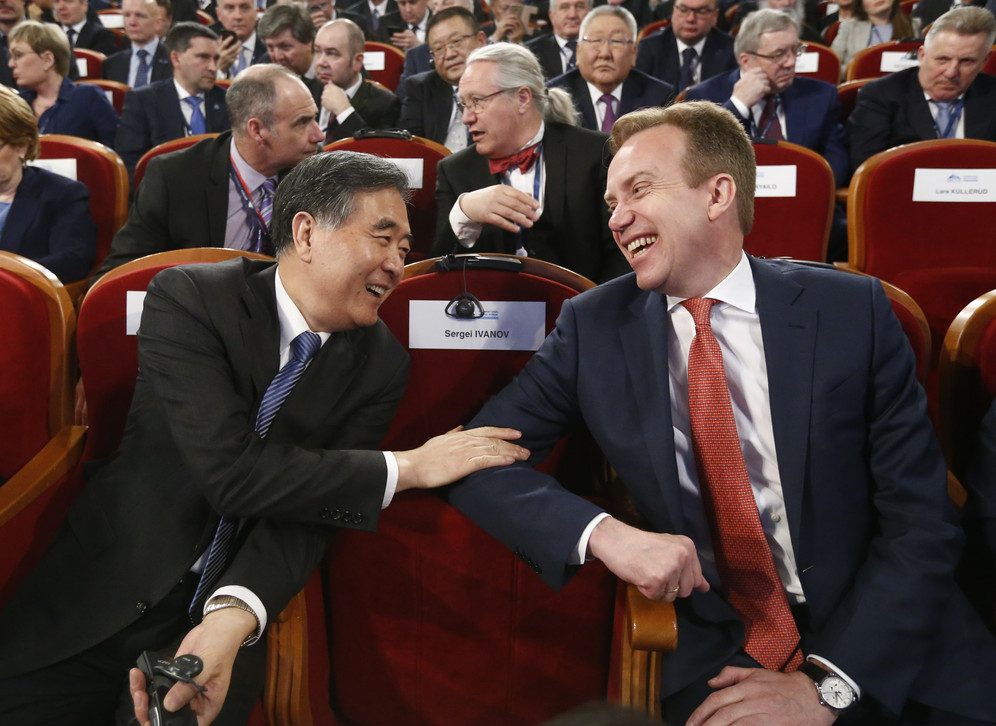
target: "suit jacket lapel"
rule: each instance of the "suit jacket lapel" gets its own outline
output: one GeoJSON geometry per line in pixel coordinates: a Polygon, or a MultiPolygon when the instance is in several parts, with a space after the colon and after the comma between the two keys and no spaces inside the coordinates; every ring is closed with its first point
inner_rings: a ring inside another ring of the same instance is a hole
{"type": "Polygon", "coordinates": [[[914,71],[907,77],[906,100],[905,105],[908,112],[908,122],[913,129],[918,138],[925,140],[936,139],[937,135],[933,119],[928,103],[925,99],[923,91],[918,81],[915,69],[910,69],[914,71]]]}
{"type": "Polygon", "coordinates": [[[570,84],[574,88],[570,89],[584,120],[583,124],[585,127],[598,130],[597,114],[591,100],[591,96],[586,82],[579,72],[575,72],[575,76],[570,84]]]}
{"type": "MultiPolygon", "coordinates": [[[[261,273],[248,275],[242,297],[245,308],[245,316],[239,321],[244,351],[243,359],[248,362],[248,368],[254,389],[253,399],[257,406],[270,382],[279,369],[279,350],[280,334],[275,295],[275,281],[276,265],[272,265],[261,273]]],[[[252,413],[255,418],[255,405],[252,413]]]]}
{"type": "Polygon", "coordinates": [[[566,145],[562,130],[547,122],[544,132],[543,145],[544,166],[546,177],[544,185],[544,205],[542,214],[554,229],[562,229],[564,225],[566,198],[565,190],[570,188],[568,181],[568,169],[570,165],[566,145]]]}
{"type": "Polygon", "coordinates": [[[431,98],[439,100],[432,105],[431,125],[426,129],[430,138],[438,138],[441,142],[445,141],[448,133],[450,120],[453,112],[452,87],[433,70],[431,98]]]}
{"type": "Polygon", "coordinates": [[[228,208],[228,187],[230,168],[230,153],[231,133],[225,133],[212,142],[214,146],[206,192],[209,224],[209,246],[224,247],[228,208]]]}
{"type": "Polygon", "coordinates": [[[180,107],[181,102],[173,82],[157,87],[156,93],[159,98],[157,100],[163,110],[166,123],[165,131],[169,138],[181,138],[187,134],[187,125],[180,107]]]}

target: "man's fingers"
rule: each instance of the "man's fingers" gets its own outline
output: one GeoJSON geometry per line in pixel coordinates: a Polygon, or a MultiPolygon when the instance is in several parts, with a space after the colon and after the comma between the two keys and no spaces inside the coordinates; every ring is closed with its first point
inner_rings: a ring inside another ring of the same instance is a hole
{"type": "MultiPolygon", "coordinates": [[[[509,441],[521,438],[521,432],[515,429],[489,426],[484,426],[466,430],[464,433],[472,436],[497,438],[509,441]]],[[[459,431],[460,429],[453,429],[453,432],[459,431]]]]}
{"type": "Polygon", "coordinates": [[[194,686],[186,683],[178,682],[172,686],[164,699],[163,704],[166,710],[172,712],[178,711],[183,706],[191,701],[200,693],[194,686]]]}
{"type": "Polygon", "coordinates": [[[145,689],[146,684],[144,675],[138,668],[132,668],[129,672],[129,688],[132,698],[136,720],[143,726],[150,726],[150,722],[148,714],[148,696],[145,689]]]}

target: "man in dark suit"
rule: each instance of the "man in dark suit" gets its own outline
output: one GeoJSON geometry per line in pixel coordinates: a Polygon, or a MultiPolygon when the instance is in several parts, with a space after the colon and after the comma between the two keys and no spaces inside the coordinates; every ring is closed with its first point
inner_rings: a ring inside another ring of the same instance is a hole
{"type": "Polygon", "coordinates": [[[665,106],[673,100],[675,93],[673,86],[634,69],[636,54],[636,26],[632,16],[624,8],[608,5],[596,8],[587,15],[582,23],[582,38],[578,51],[578,67],[548,82],[548,88],[562,88],[570,93],[582,117],[582,127],[608,133],[615,119],[635,109],[652,106],[665,106]]]}
{"type": "Polygon", "coordinates": [[[125,33],[130,43],[130,47],[110,55],[102,64],[101,73],[103,78],[123,83],[133,88],[139,88],[153,82],[171,78],[173,73],[169,52],[160,39],[166,21],[156,0],[122,0],[125,33]]]}
{"type": "Polygon", "coordinates": [[[9,48],[8,35],[13,28],[25,19],[25,5],[24,0],[0,0],[0,83],[11,88],[18,87],[13,77],[12,70],[9,65],[9,48]]]}
{"type": "Polygon", "coordinates": [[[624,261],[604,225],[608,215],[600,192],[604,186],[604,134],[573,126],[575,114],[569,95],[560,89],[545,89],[542,72],[534,56],[522,46],[500,43],[479,48],[470,54],[458,87],[463,119],[475,144],[438,162],[436,196],[439,209],[433,255],[466,252],[495,252],[533,256],[563,266],[598,282],[624,272],[624,261]]]}
{"type": "Polygon", "coordinates": [[[849,179],[849,164],[845,133],[840,123],[840,108],[836,89],[832,84],[795,75],[795,61],[800,48],[796,26],[791,17],[774,10],[759,10],[747,18],[735,40],[740,69],[713,78],[686,91],[686,100],[708,100],[722,105],[739,118],[750,136],[784,140],[806,147],[822,155],[833,169],[837,187],[846,186],[849,179]]]}
{"type": "Polygon", "coordinates": [[[896,72],[871,82],[860,89],[855,107],[847,122],[852,166],[856,168],[870,156],[898,145],[936,138],[968,138],[996,141],[996,78],[981,71],[996,36],[996,19],[984,8],[966,7],[945,13],[932,26],[919,50],[919,67],[896,72]]]}
{"type": "Polygon", "coordinates": [[[216,35],[208,28],[198,23],[179,23],[171,29],[166,39],[174,72],[172,77],[126,93],[121,121],[115,142],[115,148],[131,175],[141,156],[157,145],[195,133],[219,133],[231,128],[225,102],[225,89],[216,85],[218,42],[216,35]],[[192,104],[197,103],[200,119],[196,119],[192,104]]]}
{"type": "Polygon", "coordinates": [[[390,44],[406,52],[410,49],[425,42],[428,21],[432,12],[428,6],[428,0],[396,0],[397,10],[383,16],[380,20],[378,27],[374,32],[376,41],[390,44]]]}
{"type": "Polygon", "coordinates": [[[67,34],[71,46],[93,50],[108,55],[115,53],[119,47],[117,38],[113,32],[103,27],[99,20],[88,19],[87,14],[89,6],[88,0],[55,0],[54,7],[54,15],[67,34]]]}
{"type": "Polygon", "coordinates": [[[392,93],[376,86],[362,77],[364,42],[362,30],[350,20],[340,19],[328,23],[321,28],[315,40],[317,55],[315,70],[324,87],[318,124],[325,132],[326,143],[352,136],[360,130],[396,128],[402,102],[392,93]]]}
{"type": "Polygon", "coordinates": [[[270,186],[279,180],[279,175],[314,153],[324,138],[316,122],[317,110],[309,92],[292,71],[272,64],[260,64],[232,83],[225,98],[233,131],[199,143],[176,154],[157,157],[151,161],[130,210],[128,220],[115,237],[102,272],[142,256],[173,249],[208,246],[269,251],[269,231],[258,214],[270,186]]]}
{"type": "Polygon", "coordinates": [[[358,15],[363,18],[365,22],[357,22],[364,29],[368,40],[378,40],[377,33],[379,29],[381,19],[385,16],[398,11],[396,0],[380,0],[376,3],[369,0],[360,0],[359,2],[346,6],[345,11],[354,15],[358,15]]]}
{"type": "Polygon", "coordinates": [[[678,648],[665,659],[661,692],[666,720],[672,724],[832,724],[984,724],[996,721],[989,674],[996,668],[996,644],[952,582],[963,536],[947,496],[945,463],[935,440],[910,347],[878,281],[788,262],[749,259],[742,251],[743,236],[752,223],[755,174],[752,145],[736,119],[712,103],[685,103],[635,112],[616,122],[607,190],[613,235],[635,272],[565,302],[556,328],[512,385],[490,400],[472,422],[514,426],[533,455],[529,462],[473,475],[450,491],[450,501],[527,561],[548,584],[560,589],[587,558],[595,558],[647,596],[676,603],[678,648]],[[648,529],[631,528],[533,469],[565,431],[583,421],[614,467],[648,529]]]}
{"type": "Polygon", "coordinates": [[[349,19],[358,25],[364,33],[365,38],[372,39],[372,31],[367,17],[338,7],[335,0],[313,0],[307,5],[315,29],[319,28],[326,23],[336,19],[349,19]]]}
{"type": "Polygon", "coordinates": [[[486,39],[473,14],[468,9],[453,7],[438,11],[429,21],[427,48],[432,48],[435,69],[412,77],[406,80],[399,126],[416,135],[441,143],[454,152],[468,147],[468,134],[454,100],[459,81],[465,69],[467,56],[474,50],[486,44],[486,39]]]}
{"type": "Polygon", "coordinates": [[[452,432],[409,452],[376,451],[403,393],[408,373],[408,356],[377,316],[379,306],[401,280],[411,237],[405,204],[406,176],[392,163],[359,153],[312,157],[278,195],[273,213],[278,262],[238,260],[212,265],[174,268],[154,278],[145,299],[138,344],[139,374],[125,436],[115,457],[91,478],[49,551],[12,599],[0,619],[0,714],[6,724],[108,723],[120,697],[125,673],[145,648],[198,655],[206,662],[200,678],[209,689],[196,704],[209,722],[226,691],[212,674],[235,664],[232,695],[215,724],[244,724],[262,687],[264,645],[251,646],[307,580],[337,527],[375,531],[380,512],[399,491],[440,486],[482,465],[507,464],[527,454],[506,440],[512,432],[452,432]],[[220,570],[212,567],[212,548],[221,516],[239,525],[220,570]],[[236,629],[239,637],[221,653],[213,644],[236,629]],[[286,381],[296,367],[298,379],[286,381]]]}
{"type": "Polygon", "coordinates": [[[919,0],[912,12],[912,17],[919,18],[921,22],[920,27],[925,28],[934,22],[943,14],[948,11],[957,7],[967,7],[972,6],[983,7],[986,5],[985,0],[963,0],[956,4],[947,0],[919,0]]]}
{"type": "Polygon", "coordinates": [[[547,79],[551,79],[570,71],[577,65],[577,45],[581,29],[581,24],[591,7],[589,0],[554,0],[549,13],[552,33],[539,35],[526,43],[526,47],[535,54],[547,79]]]}
{"type": "Polygon", "coordinates": [[[265,43],[256,34],[257,10],[253,0],[219,0],[215,10],[219,21],[210,26],[221,38],[219,69],[224,76],[233,78],[241,71],[254,64],[267,62],[265,43]],[[225,36],[234,33],[234,38],[225,36]]]}
{"type": "Polygon", "coordinates": [[[670,26],[643,39],[640,44],[637,56],[636,68],[671,84],[680,92],[691,86],[737,67],[733,39],[716,28],[719,13],[716,0],[688,0],[688,2],[679,2],[673,6],[670,26]]]}
{"type": "Polygon", "coordinates": [[[265,44],[269,61],[284,66],[298,75],[311,92],[316,104],[320,106],[324,84],[313,74],[314,48],[316,29],[309,15],[302,6],[295,4],[278,4],[270,7],[261,17],[257,25],[257,33],[265,44]]]}

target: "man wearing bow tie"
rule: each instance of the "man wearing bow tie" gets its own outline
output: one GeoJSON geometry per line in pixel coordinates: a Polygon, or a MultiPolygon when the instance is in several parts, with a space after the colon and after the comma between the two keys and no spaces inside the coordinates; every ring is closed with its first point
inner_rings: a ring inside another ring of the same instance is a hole
{"type": "Polygon", "coordinates": [[[460,80],[458,98],[473,145],[441,161],[437,169],[436,199],[439,211],[433,254],[473,251],[496,252],[535,257],[561,265],[599,282],[625,272],[626,266],[607,229],[608,212],[599,190],[604,189],[605,167],[603,157],[606,135],[576,127],[575,111],[567,93],[558,89],[545,90],[543,72],[532,53],[519,45],[500,43],[477,49],[468,57],[466,70],[460,80]]]}

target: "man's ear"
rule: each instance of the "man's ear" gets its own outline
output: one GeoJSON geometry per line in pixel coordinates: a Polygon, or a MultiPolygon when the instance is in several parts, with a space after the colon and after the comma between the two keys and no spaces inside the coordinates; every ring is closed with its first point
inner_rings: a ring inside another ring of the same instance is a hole
{"type": "Polygon", "coordinates": [[[298,258],[303,262],[307,263],[311,261],[312,253],[312,245],[317,227],[317,222],[313,216],[306,212],[301,211],[296,214],[292,220],[292,236],[293,246],[298,258]]]}
{"type": "Polygon", "coordinates": [[[706,182],[709,186],[710,192],[709,206],[707,212],[710,221],[715,221],[725,214],[731,207],[736,205],[736,196],[737,190],[735,180],[728,174],[722,173],[715,176],[706,182]]]}
{"type": "Polygon", "coordinates": [[[250,118],[246,125],[246,134],[254,143],[260,143],[264,140],[262,132],[270,130],[258,118],[250,118]]]}

